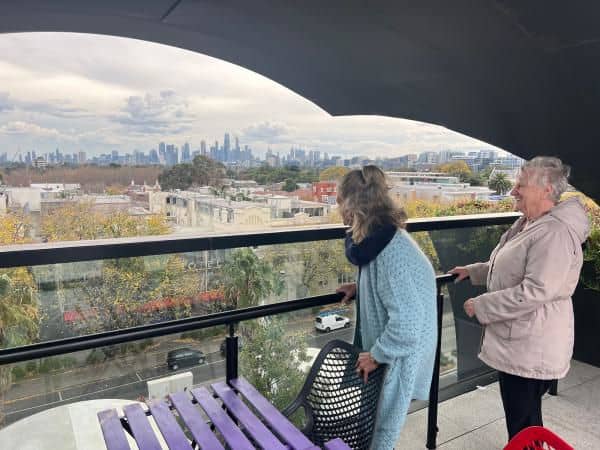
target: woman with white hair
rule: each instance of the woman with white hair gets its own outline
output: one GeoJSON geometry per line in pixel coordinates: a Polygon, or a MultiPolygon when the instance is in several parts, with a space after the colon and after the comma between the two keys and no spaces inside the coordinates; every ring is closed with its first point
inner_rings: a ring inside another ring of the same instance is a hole
{"type": "Polygon", "coordinates": [[[396,443],[412,399],[428,399],[437,345],[437,315],[435,274],[431,263],[404,229],[406,216],[402,209],[396,206],[390,196],[385,174],[377,166],[369,165],[360,170],[354,170],[346,174],[339,187],[337,200],[344,223],[350,226],[346,241],[346,255],[350,262],[358,267],[358,282],[339,286],[338,291],[345,294],[342,300],[346,301],[357,295],[357,319],[354,343],[363,350],[358,359],[356,370],[367,380],[370,373],[380,364],[387,364],[387,369],[379,401],[377,418],[370,448],[376,450],[391,450],[396,443]]]}
{"type": "Polygon", "coordinates": [[[449,272],[458,275],[457,281],[467,278],[475,285],[487,285],[487,292],[463,303],[466,314],[477,319],[485,327],[479,357],[485,363],[498,371],[500,390],[505,413],[509,439],[526,427],[542,424],[541,399],[553,380],[564,377],[569,370],[574,340],[574,319],[571,297],[577,285],[583,261],[581,246],[589,234],[589,222],[586,212],[577,198],[559,201],[568,184],[569,169],[558,158],[539,156],[524,164],[511,192],[515,199],[515,209],[524,213],[501,238],[488,261],[455,268],[449,272]]]}

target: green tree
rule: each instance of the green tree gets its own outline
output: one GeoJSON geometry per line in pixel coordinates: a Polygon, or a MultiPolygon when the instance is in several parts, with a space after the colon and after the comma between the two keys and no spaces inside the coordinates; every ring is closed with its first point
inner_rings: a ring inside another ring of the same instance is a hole
{"type": "Polygon", "coordinates": [[[244,345],[240,355],[240,371],[249,382],[254,386],[280,410],[288,406],[297,395],[303,385],[306,375],[301,369],[301,365],[309,360],[306,353],[306,336],[298,333],[290,333],[286,319],[272,317],[244,325],[246,335],[251,336],[244,341],[244,345]]]}
{"type": "MultiPolygon", "coordinates": [[[[272,317],[242,324],[240,331],[245,340],[240,356],[241,373],[264,395],[280,409],[288,405],[299,391],[304,380],[304,375],[300,365],[307,360],[306,351],[306,339],[304,335],[290,332],[285,319],[272,317]]],[[[241,308],[258,305],[269,294],[281,291],[282,284],[278,274],[275,274],[272,264],[258,257],[251,249],[241,249],[234,252],[222,268],[221,288],[228,303],[235,308],[241,308]]]]}
{"type": "Polygon", "coordinates": [[[259,259],[258,256],[250,249],[246,248],[237,250],[231,255],[231,258],[224,263],[221,269],[221,276],[220,289],[222,289],[226,303],[233,309],[242,308],[259,305],[262,300],[272,293],[278,294],[282,292],[283,284],[279,275],[274,272],[272,266],[267,262],[259,259]]]}
{"type": "Polygon", "coordinates": [[[284,181],[283,190],[288,191],[286,192],[291,192],[297,189],[298,187],[296,183],[291,179],[290,180],[289,178],[284,181]]]}
{"type": "Polygon", "coordinates": [[[192,163],[187,163],[177,164],[163,171],[159,176],[159,182],[164,190],[171,190],[178,189],[185,190],[195,186],[218,186],[222,184],[222,180],[225,176],[226,170],[224,165],[207,157],[202,155],[198,155],[194,159],[192,163]]]}
{"type": "Polygon", "coordinates": [[[260,167],[247,169],[239,172],[238,177],[242,180],[253,180],[260,184],[269,184],[283,182],[287,179],[291,180],[295,183],[311,183],[319,180],[317,171],[314,169],[301,169],[297,166],[277,167],[271,167],[266,164],[260,167]]]}
{"type": "Polygon", "coordinates": [[[504,173],[497,173],[492,176],[487,185],[496,192],[501,195],[503,195],[511,190],[512,184],[504,173]]]}

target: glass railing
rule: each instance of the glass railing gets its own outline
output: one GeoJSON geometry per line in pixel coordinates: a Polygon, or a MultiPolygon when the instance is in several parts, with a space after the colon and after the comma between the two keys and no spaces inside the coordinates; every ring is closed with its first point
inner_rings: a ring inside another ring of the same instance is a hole
{"type": "MultiPolygon", "coordinates": [[[[0,370],[4,379],[2,409],[4,426],[42,410],[78,401],[106,398],[135,399],[149,397],[149,382],[176,373],[191,371],[193,385],[209,383],[238,372],[266,391],[274,386],[268,379],[282,374],[268,367],[286,367],[288,389],[265,392],[279,407],[297,393],[312,359],[325,342],[335,338],[351,341],[355,322],[353,305],[340,307],[338,294],[332,294],[339,283],[353,281],[356,272],[345,260],[342,240],[346,228],[339,226],[205,237],[144,238],[4,247],[0,249],[0,277],[20,292],[27,292],[31,317],[9,318],[0,350],[0,370]],[[348,325],[325,332],[315,329],[315,319],[333,312],[350,319],[348,325]],[[186,348],[190,350],[190,364],[169,368],[167,354],[186,348]],[[239,355],[227,354],[226,335],[239,336],[239,355]],[[266,358],[265,346],[277,346],[266,358]]],[[[517,216],[512,213],[413,220],[407,226],[440,275],[455,265],[486,260],[500,235],[517,216]]],[[[461,304],[477,292],[468,283],[448,284],[450,277],[439,277],[439,287],[444,299],[441,309],[440,395],[454,395],[489,378],[491,371],[476,358],[482,329],[464,315],[461,304]]]]}

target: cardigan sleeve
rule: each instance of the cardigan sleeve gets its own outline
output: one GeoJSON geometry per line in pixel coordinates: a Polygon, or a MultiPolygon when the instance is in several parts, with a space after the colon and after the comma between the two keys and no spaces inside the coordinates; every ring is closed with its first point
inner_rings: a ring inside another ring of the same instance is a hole
{"type": "Polygon", "coordinates": [[[369,352],[377,362],[391,364],[397,359],[408,355],[414,352],[419,343],[420,332],[424,318],[424,303],[420,296],[415,284],[417,279],[414,272],[418,272],[406,258],[387,258],[383,262],[385,266],[380,277],[379,289],[376,294],[380,297],[388,315],[388,320],[381,335],[376,340],[369,352]]]}

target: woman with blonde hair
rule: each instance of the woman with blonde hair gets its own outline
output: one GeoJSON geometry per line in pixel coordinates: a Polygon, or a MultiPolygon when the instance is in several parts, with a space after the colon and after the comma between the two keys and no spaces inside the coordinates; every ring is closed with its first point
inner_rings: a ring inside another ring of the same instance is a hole
{"type": "Polygon", "coordinates": [[[371,165],[346,174],[338,189],[338,204],[345,224],[350,226],[346,240],[346,255],[350,262],[358,267],[357,283],[344,284],[337,289],[344,294],[344,302],[356,296],[357,322],[354,343],[364,350],[357,361],[357,370],[366,381],[370,372],[380,364],[387,364],[387,370],[382,391],[371,448],[379,450],[392,449],[397,441],[412,399],[428,399],[437,343],[437,321],[435,273],[428,259],[405,230],[406,215],[391,199],[385,175],[378,167],[371,165]]]}

